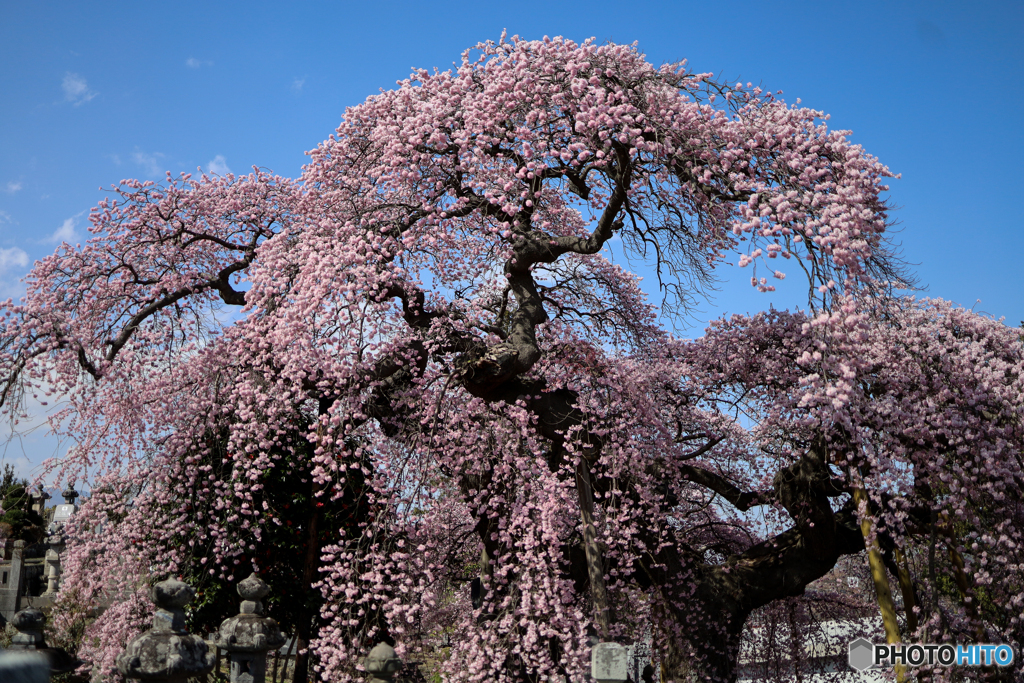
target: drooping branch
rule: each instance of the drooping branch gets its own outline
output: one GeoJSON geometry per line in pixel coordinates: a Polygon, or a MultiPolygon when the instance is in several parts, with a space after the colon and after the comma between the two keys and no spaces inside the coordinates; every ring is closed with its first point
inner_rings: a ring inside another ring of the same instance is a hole
{"type": "Polygon", "coordinates": [[[723,477],[706,469],[686,464],[682,464],[677,466],[683,478],[700,485],[720,495],[734,507],[741,511],[747,511],[753,507],[770,503],[775,499],[775,493],[771,491],[744,491],[733,484],[723,477]]]}

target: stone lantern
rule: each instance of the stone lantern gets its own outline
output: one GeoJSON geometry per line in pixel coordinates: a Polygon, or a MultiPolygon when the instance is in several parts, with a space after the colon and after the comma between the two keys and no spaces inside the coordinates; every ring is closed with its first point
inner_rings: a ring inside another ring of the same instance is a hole
{"type": "Polygon", "coordinates": [[[364,661],[364,668],[371,676],[367,683],[392,683],[396,674],[402,667],[402,661],[398,658],[394,649],[386,643],[380,643],[372,649],[364,661]]]}
{"type": "Polygon", "coordinates": [[[230,664],[230,683],[264,683],[266,670],[266,658],[268,650],[280,647],[286,641],[274,619],[263,616],[263,606],[261,601],[269,592],[268,586],[255,572],[238,584],[237,591],[242,600],[239,614],[225,620],[220,626],[216,641],[216,646],[227,651],[230,664]]]}
{"type": "MultiPolygon", "coordinates": [[[[63,494],[66,503],[58,505],[54,508],[52,521],[48,524],[45,542],[49,547],[45,555],[43,577],[46,581],[46,589],[42,596],[54,597],[58,592],[61,573],[61,555],[64,549],[66,540],[64,527],[77,509],[74,501],[79,495],[71,482],[63,494]]],[[[51,497],[43,491],[40,501],[43,503],[51,497]]]]}
{"type": "Polygon", "coordinates": [[[45,518],[46,508],[46,501],[52,497],[40,487],[39,492],[31,497],[32,502],[31,506],[33,511],[41,517],[45,518]]]}
{"type": "Polygon", "coordinates": [[[12,639],[11,650],[38,650],[46,647],[44,640],[43,631],[46,619],[43,612],[35,608],[29,608],[17,612],[11,622],[18,632],[12,639]]]}
{"type": "Polygon", "coordinates": [[[186,633],[183,607],[195,597],[193,589],[181,581],[172,578],[153,585],[151,595],[156,608],[152,628],[129,642],[125,650],[117,659],[117,668],[126,678],[166,683],[185,683],[188,679],[204,675],[213,669],[216,659],[215,654],[209,651],[206,643],[202,638],[186,633]]]}
{"type": "Polygon", "coordinates": [[[47,587],[43,595],[52,597],[55,596],[59,589],[59,581],[61,572],[60,563],[60,556],[57,548],[59,541],[51,537],[47,539],[50,546],[45,555],[44,564],[44,575],[47,581],[47,587]]]}
{"type": "Polygon", "coordinates": [[[74,670],[83,663],[72,657],[64,649],[48,647],[45,642],[43,632],[46,620],[44,613],[36,608],[30,608],[17,612],[10,622],[18,632],[13,637],[9,651],[33,652],[45,656],[50,673],[66,673],[74,670]]]}
{"type": "Polygon", "coordinates": [[[66,504],[75,505],[75,500],[81,495],[74,489],[74,481],[69,482],[68,488],[64,490],[61,494],[64,499],[66,504]]]}

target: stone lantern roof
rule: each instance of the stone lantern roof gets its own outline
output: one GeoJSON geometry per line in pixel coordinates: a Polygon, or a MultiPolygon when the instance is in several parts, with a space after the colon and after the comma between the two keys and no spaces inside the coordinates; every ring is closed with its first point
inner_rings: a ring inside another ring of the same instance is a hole
{"type": "Polygon", "coordinates": [[[10,622],[18,632],[12,638],[10,651],[36,652],[46,657],[50,673],[66,673],[74,670],[83,663],[71,656],[63,649],[50,647],[45,642],[43,632],[46,620],[45,614],[38,609],[29,607],[16,613],[10,622]]]}
{"type": "Polygon", "coordinates": [[[76,499],[81,495],[74,489],[74,483],[70,482],[67,488],[61,494],[65,500],[66,504],[74,505],[76,499]]]}
{"type": "Polygon", "coordinates": [[[117,668],[126,678],[153,681],[182,682],[206,674],[214,668],[216,658],[201,637],[188,634],[185,627],[185,615],[183,609],[194,597],[193,588],[172,577],[153,586],[151,596],[156,608],[152,628],[129,642],[125,650],[117,659],[117,668]]]}
{"type": "Polygon", "coordinates": [[[269,587],[255,572],[238,584],[237,591],[242,600],[239,614],[222,622],[217,635],[217,646],[229,651],[258,652],[280,647],[286,641],[274,619],[263,616],[263,606],[261,601],[269,592],[269,587]]]}

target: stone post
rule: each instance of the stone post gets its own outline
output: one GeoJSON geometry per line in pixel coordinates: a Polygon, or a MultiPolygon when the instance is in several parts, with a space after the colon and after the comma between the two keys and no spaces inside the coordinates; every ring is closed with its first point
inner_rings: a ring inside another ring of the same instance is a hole
{"type": "Polygon", "coordinates": [[[402,667],[402,663],[391,646],[385,643],[380,643],[372,649],[364,661],[364,668],[371,676],[367,683],[392,683],[396,674],[402,667]]]}
{"type": "Polygon", "coordinates": [[[20,593],[21,587],[21,577],[23,573],[24,561],[24,555],[26,544],[25,540],[16,540],[13,544],[11,567],[11,575],[9,579],[9,584],[20,593]]]}
{"type": "Polygon", "coordinates": [[[611,642],[602,642],[595,645],[592,649],[592,659],[591,676],[599,683],[623,683],[627,680],[628,664],[628,649],[620,644],[611,642]]]}
{"type": "Polygon", "coordinates": [[[24,561],[25,541],[19,540],[13,542],[13,548],[6,590],[0,590],[0,614],[8,621],[12,619],[18,610],[22,586],[22,580],[24,561]]]}
{"type": "Polygon", "coordinates": [[[185,628],[185,615],[182,608],[190,602],[194,596],[192,588],[178,580],[171,578],[154,585],[151,594],[152,600],[156,608],[152,628],[129,642],[125,650],[117,659],[117,668],[127,678],[163,683],[186,683],[187,679],[204,675],[213,669],[216,658],[202,638],[188,634],[185,628]]]}
{"type": "Polygon", "coordinates": [[[220,626],[216,641],[216,646],[227,651],[230,665],[230,683],[265,683],[267,650],[279,648],[285,641],[276,620],[263,616],[263,606],[261,601],[269,592],[269,587],[255,572],[238,584],[237,591],[242,600],[239,614],[225,620],[220,626]]]}
{"type": "Polygon", "coordinates": [[[40,654],[46,657],[48,664],[48,673],[63,673],[75,670],[82,663],[72,657],[64,649],[48,647],[45,642],[43,632],[46,620],[44,613],[36,608],[29,608],[16,613],[10,622],[18,632],[13,636],[9,651],[20,652],[32,652],[40,654]]]}
{"type": "Polygon", "coordinates": [[[59,589],[60,565],[60,556],[52,545],[47,551],[45,557],[45,576],[47,580],[47,587],[43,595],[51,597],[55,596],[59,589]]]}

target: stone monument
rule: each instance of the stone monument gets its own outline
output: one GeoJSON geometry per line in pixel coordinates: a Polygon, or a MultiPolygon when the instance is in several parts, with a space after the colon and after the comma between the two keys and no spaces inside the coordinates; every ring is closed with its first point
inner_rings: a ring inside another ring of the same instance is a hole
{"type": "Polygon", "coordinates": [[[592,659],[591,676],[599,683],[622,683],[627,680],[629,657],[628,649],[620,644],[612,642],[602,642],[596,644],[592,649],[592,659]]]}

